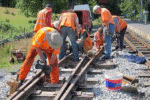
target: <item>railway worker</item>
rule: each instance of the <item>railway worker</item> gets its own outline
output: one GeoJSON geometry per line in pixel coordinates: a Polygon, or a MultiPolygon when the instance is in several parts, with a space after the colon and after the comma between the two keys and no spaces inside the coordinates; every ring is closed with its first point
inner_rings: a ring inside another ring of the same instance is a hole
{"type": "Polygon", "coordinates": [[[65,55],[65,45],[66,37],[68,36],[71,42],[73,48],[73,52],[74,62],[78,62],[79,60],[79,55],[78,55],[79,53],[76,41],[76,35],[75,31],[77,31],[78,34],[80,31],[79,21],[76,13],[73,12],[75,11],[69,10],[67,12],[66,10],[63,14],[62,12],[59,22],[60,21],[59,27],[61,32],[61,35],[63,39],[63,44],[60,50],[59,59],[62,59],[65,55]]]}
{"type": "Polygon", "coordinates": [[[82,55],[84,53],[86,53],[93,48],[92,41],[88,32],[86,29],[81,29],[80,36],[79,34],[79,39],[77,41],[78,46],[80,51],[81,51],[82,55]]]}
{"type": "Polygon", "coordinates": [[[114,15],[112,16],[115,23],[115,31],[116,35],[115,33],[117,41],[116,49],[120,48],[121,50],[126,47],[123,45],[123,44],[125,33],[127,28],[127,24],[126,21],[125,21],[121,18],[118,16],[114,15]]]}
{"type": "Polygon", "coordinates": [[[109,10],[105,8],[101,8],[99,5],[95,5],[93,8],[93,12],[97,14],[101,14],[101,19],[103,27],[104,41],[104,53],[105,53],[103,57],[103,59],[109,59],[110,57],[111,51],[112,37],[114,33],[115,28],[115,24],[113,20],[112,16],[109,10]]]}
{"type": "Polygon", "coordinates": [[[52,5],[50,4],[46,4],[46,7],[40,11],[39,11],[37,15],[37,19],[36,23],[34,27],[34,31],[36,34],[38,30],[44,27],[51,27],[51,19],[52,5]]]}
{"type": "Polygon", "coordinates": [[[96,47],[96,51],[98,51],[102,48],[100,47],[103,46],[103,28],[99,28],[97,31],[97,32],[94,33],[94,37],[93,41],[94,43],[94,47],[96,47]]]}
{"type": "Polygon", "coordinates": [[[48,59],[48,68],[50,71],[50,80],[52,84],[58,83],[59,81],[59,72],[57,56],[58,55],[60,51],[59,51],[63,41],[61,36],[59,32],[53,28],[47,27],[45,27],[41,29],[33,36],[32,43],[32,44],[29,51],[27,56],[21,68],[19,76],[19,86],[21,86],[27,75],[37,54],[40,56],[40,60],[37,61],[36,67],[42,67],[43,69],[46,68],[47,64],[46,63],[46,59],[42,52],[44,51],[48,59]]]}

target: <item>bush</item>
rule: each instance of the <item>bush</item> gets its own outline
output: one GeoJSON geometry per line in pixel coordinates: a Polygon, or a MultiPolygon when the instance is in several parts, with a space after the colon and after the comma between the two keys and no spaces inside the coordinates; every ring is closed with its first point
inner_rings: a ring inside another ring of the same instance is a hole
{"type": "Polygon", "coordinates": [[[7,8],[4,12],[5,14],[9,14],[10,13],[8,9],[7,8]]]}
{"type": "Polygon", "coordinates": [[[29,20],[28,23],[32,23],[32,20],[29,20]]]}
{"type": "Polygon", "coordinates": [[[30,23],[34,23],[35,24],[36,23],[36,19],[31,20],[31,19],[27,22],[30,23]]]}
{"type": "Polygon", "coordinates": [[[12,13],[10,14],[15,16],[15,13],[14,12],[10,12],[12,13]]]}
{"type": "Polygon", "coordinates": [[[35,19],[31,22],[35,24],[36,23],[36,19],[35,19]]]}
{"type": "Polygon", "coordinates": [[[52,13],[52,17],[51,15],[52,21],[54,21],[59,20],[60,14],[56,14],[52,13]]]}
{"type": "Polygon", "coordinates": [[[2,23],[2,28],[1,26],[2,32],[9,32],[10,30],[14,30],[14,27],[10,25],[11,24],[4,22],[6,23],[2,23]]]}
{"type": "Polygon", "coordinates": [[[4,26],[3,25],[3,30],[6,31],[12,28],[11,27],[9,24],[3,24],[4,26]]]}
{"type": "Polygon", "coordinates": [[[6,18],[5,21],[9,23],[10,20],[6,18]]]}

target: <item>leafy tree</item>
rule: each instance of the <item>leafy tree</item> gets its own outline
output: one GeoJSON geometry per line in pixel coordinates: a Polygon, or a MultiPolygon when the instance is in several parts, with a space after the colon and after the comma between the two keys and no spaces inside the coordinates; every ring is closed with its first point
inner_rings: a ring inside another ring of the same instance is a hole
{"type": "Polygon", "coordinates": [[[15,7],[16,3],[17,3],[16,0],[0,0],[0,1],[2,4],[2,6],[9,7],[15,7]]]}
{"type": "MultiPolygon", "coordinates": [[[[125,17],[129,18],[133,19],[131,18],[141,19],[141,16],[143,19],[144,17],[143,11],[142,13],[143,15],[142,17],[141,14],[141,0],[123,0],[122,1],[120,5],[121,10],[123,11],[122,15],[127,16],[125,17]]],[[[143,2],[143,7],[142,11],[145,10],[143,9],[148,10],[149,7],[148,6],[149,3],[147,2],[150,2],[150,0],[142,0],[143,1],[142,4],[143,2]]]]}

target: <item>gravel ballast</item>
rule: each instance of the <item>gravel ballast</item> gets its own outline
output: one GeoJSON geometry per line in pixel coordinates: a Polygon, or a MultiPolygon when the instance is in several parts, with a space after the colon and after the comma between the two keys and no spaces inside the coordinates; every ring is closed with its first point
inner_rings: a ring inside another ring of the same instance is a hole
{"type": "Polygon", "coordinates": [[[94,76],[97,78],[99,78],[99,83],[95,85],[94,86],[94,90],[95,96],[94,100],[150,100],[150,87],[144,88],[146,87],[142,87],[142,82],[143,84],[144,80],[150,80],[148,79],[142,78],[138,78],[137,74],[140,72],[142,72],[142,70],[136,70],[134,69],[142,68],[146,68],[148,67],[142,64],[138,64],[131,62],[130,63],[127,59],[123,59],[122,56],[125,55],[130,55],[129,53],[121,51],[118,51],[119,54],[120,55],[112,59],[115,64],[119,64],[117,65],[119,66],[114,69],[102,69],[103,73],[103,74],[94,76]],[[139,85],[136,87],[133,86],[129,84],[122,84],[122,89],[118,90],[108,90],[106,87],[105,74],[110,73],[112,72],[119,72],[123,73],[123,74],[134,78],[139,79],[139,85]]]}
{"type": "MultiPolygon", "coordinates": [[[[122,58],[123,55],[131,55],[126,52],[120,51],[118,52],[120,56],[115,56],[117,57],[113,58],[113,62],[119,66],[113,69],[101,69],[103,73],[104,74],[94,75],[96,76],[90,75],[87,77],[94,77],[99,79],[99,83],[95,85],[94,84],[94,89],[93,89],[95,96],[93,100],[150,100],[150,87],[142,87],[142,83],[146,80],[149,80],[149,78],[138,78],[137,73],[138,73],[143,70],[136,70],[134,69],[142,68],[146,68],[148,67],[142,64],[138,64],[134,63],[122,58]],[[139,84],[140,84],[136,89],[135,87],[130,85],[131,84],[122,84],[122,88],[121,90],[113,91],[109,90],[106,88],[105,79],[104,75],[113,71],[117,71],[129,76],[135,78],[139,79],[139,84]],[[142,95],[146,94],[145,95],[145,96],[142,95]]],[[[10,88],[6,83],[6,82],[12,78],[16,78],[16,75],[12,75],[9,73],[5,74],[2,68],[0,71],[0,100],[4,98],[6,98],[10,88]]],[[[30,72],[28,76],[29,77],[34,75],[36,73],[30,72]]],[[[68,77],[68,74],[64,74],[61,76],[65,77],[68,77]]]]}

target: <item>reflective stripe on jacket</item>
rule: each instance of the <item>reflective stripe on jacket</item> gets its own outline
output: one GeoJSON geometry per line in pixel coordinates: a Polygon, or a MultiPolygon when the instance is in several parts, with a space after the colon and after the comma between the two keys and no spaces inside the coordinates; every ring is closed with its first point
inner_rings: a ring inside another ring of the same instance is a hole
{"type": "Polygon", "coordinates": [[[127,23],[121,18],[117,16],[114,15],[113,17],[112,15],[113,19],[116,18],[118,19],[118,24],[116,26],[117,29],[116,30],[117,33],[119,29],[119,32],[126,27],[127,27],[127,23]]]}
{"type": "Polygon", "coordinates": [[[77,17],[76,13],[68,12],[65,13],[62,13],[61,15],[61,19],[60,28],[63,26],[71,27],[75,32],[75,20],[77,17]]]}
{"type": "Polygon", "coordinates": [[[96,44],[96,48],[98,48],[103,45],[103,34],[100,34],[98,31],[94,34],[96,38],[96,42],[95,40],[96,44]]]}
{"type": "Polygon", "coordinates": [[[105,26],[106,24],[107,21],[109,24],[115,24],[113,20],[112,16],[109,10],[105,8],[101,8],[101,17],[102,25],[105,26]]]}
{"type": "Polygon", "coordinates": [[[49,46],[48,41],[46,39],[45,34],[48,32],[50,32],[56,29],[48,27],[45,27],[41,29],[33,36],[32,42],[32,46],[33,45],[37,47],[41,47],[40,48],[50,51],[48,52],[52,52],[56,55],[60,52],[59,49],[61,48],[59,48],[56,50],[55,50],[49,46]]]}
{"type": "Polygon", "coordinates": [[[87,52],[93,48],[92,43],[92,41],[89,34],[84,28],[81,32],[81,35],[86,31],[87,35],[87,36],[83,41],[83,48],[85,52],[87,52]]]}
{"type": "MultiPolygon", "coordinates": [[[[38,14],[37,16],[37,20],[34,28],[34,32],[36,32],[42,28],[45,27],[47,27],[46,22],[46,16],[48,12],[49,14],[50,10],[45,8],[46,9],[41,10],[38,14]]],[[[51,20],[51,19],[50,18],[50,20],[51,20]]]]}

